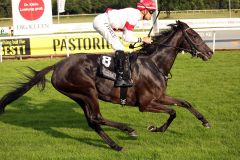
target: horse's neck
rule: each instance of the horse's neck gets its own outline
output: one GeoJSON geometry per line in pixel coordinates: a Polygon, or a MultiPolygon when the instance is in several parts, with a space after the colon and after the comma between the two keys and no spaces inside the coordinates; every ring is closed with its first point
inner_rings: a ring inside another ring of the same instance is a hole
{"type": "Polygon", "coordinates": [[[162,72],[166,75],[169,73],[172,67],[177,56],[177,50],[179,50],[173,47],[179,47],[182,41],[182,32],[180,31],[176,31],[176,33],[171,37],[170,37],[168,41],[163,44],[165,44],[172,47],[163,47],[156,50],[156,54],[151,58],[152,60],[162,72]]]}

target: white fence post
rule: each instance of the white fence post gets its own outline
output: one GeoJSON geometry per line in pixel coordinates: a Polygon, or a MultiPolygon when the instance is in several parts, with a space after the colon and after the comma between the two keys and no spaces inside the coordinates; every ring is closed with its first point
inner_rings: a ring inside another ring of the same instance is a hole
{"type": "Polygon", "coordinates": [[[67,57],[69,57],[69,44],[68,40],[69,42],[68,36],[65,36],[66,43],[66,47],[67,57]]]}
{"type": "Polygon", "coordinates": [[[2,63],[3,60],[2,55],[3,54],[2,51],[2,42],[0,40],[0,62],[2,63]]]}
{"type": "Polygon", "coordinates": [[[213,31],[213,49],[212,47],[213,53],[215,52],[215,48],[216,38],[216,33],[217,32],[213,31]]]}

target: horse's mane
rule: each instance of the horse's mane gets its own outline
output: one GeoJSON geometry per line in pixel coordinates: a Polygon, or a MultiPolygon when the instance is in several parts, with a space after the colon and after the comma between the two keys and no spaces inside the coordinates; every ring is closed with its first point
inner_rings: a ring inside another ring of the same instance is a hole
{"type": "Polygon", "coordinates": [[[168,26],[172,27],[171,28],[160,32],[154,36],[152,37],[153,41],[153,43],[149,44],[144,44],[140,50],[139,50],[135,52],[139,54],[140,55],[150,55],[156,50],[159,45],[156,44],[160,43],[164,44],[175,32],[179,27],[178,28],[178,24],[169,24],[168,26]]]}

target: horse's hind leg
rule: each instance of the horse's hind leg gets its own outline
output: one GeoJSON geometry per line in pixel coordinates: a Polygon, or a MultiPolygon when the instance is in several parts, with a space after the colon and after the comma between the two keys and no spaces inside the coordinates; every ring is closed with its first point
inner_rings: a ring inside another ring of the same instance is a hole
{"type": "Polygon", "coordinates": [[[80,105],[84,111],[84,113],[88,122],[88,125],[99,134],[100,137],[113,149],[117,151],[121,151],[122,149],[122,147],[116,144],[104,131],[101,127],[100,125],[102,125],[102,117],[100,113],[99,107],[98,100],[95,96],[95,98],[90,96],[82,96],[81,94],[80,98],[73,98],[79,105],[80,103],[80,105]],[[92,98],[89,98],[90,97],[92,98]]]}
{"type": "MultiPolygon", "coordinates": [[[[101,125],[104,125],[119,129],[120,130],[128,133],[130,136],[134,137],[138,136],[137,135],[134,129],[129,127],[127,124],[116,122],[108,120],[102,117],[102,115],[101,115],[98,107],[96,108],[98,108],[97,111],[98,115],[97,116],[97,123],[101,125]]],[[[87,115],[89,111],[86,111],[86,113],[87,115]]],[[[90,107],[84,107],[87,109],[90,107]]],[[[99,104],[95,105],[97,106],[99,106],[99,104]]],[[[80,106],[82,106],[81,103],[80,106]]]]}
{"type": "Polygon", "coordinates": [[[174,97],[165,96],[162,100],[161,98],[161,102],[166,105],[175,105],[188,109],[195,117],[201,121],[203,126],[207,128],[210,128],[210,124],[209,123],[201,113],[199,112],[194,108],[192,106],[190,103],[184,100],[173,98],[174,97]]]}
{"type": "Polygon", "coordinates": [[[98,120],[94,119],[95,120],[89,119],[88,118],[88,123],[91,128],[95,130],[104,141],[113,149],[117,151],[121,151],[122,149],[122,147],[121,147],[114,142],[104,131],[100,126],[98,122],[98,120]]]}
{"type": "MultiPolygon", "coordinates": [[[[111,121],[104,118],[102,116],[99,111],[99,114],[98,114],[96,119],[98,120],[95,122],[101,125],[104,125],[119,129],[120,130],[126,132],[131,136],[135,137],[138,135],[136,134],[134,129],[129,127],[127,124],[111,121]]],[[[83,104],[79,103],[79,104],[83,109],[85,113],[88,116],[86,117],[90,117],[90,116],[89,112],[91,112],[87,110],[89,110],[87,106],[83,107],[81,106],[85,106],[83,104]]]]}

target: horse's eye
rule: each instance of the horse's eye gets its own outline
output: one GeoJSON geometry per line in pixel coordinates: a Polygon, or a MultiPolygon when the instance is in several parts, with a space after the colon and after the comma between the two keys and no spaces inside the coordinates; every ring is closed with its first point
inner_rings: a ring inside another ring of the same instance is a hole
{"type": "Polygon", "coordinates": [[[197,35],[193,35],[193,38],[196,39],[199,37],[197,35]]]}

